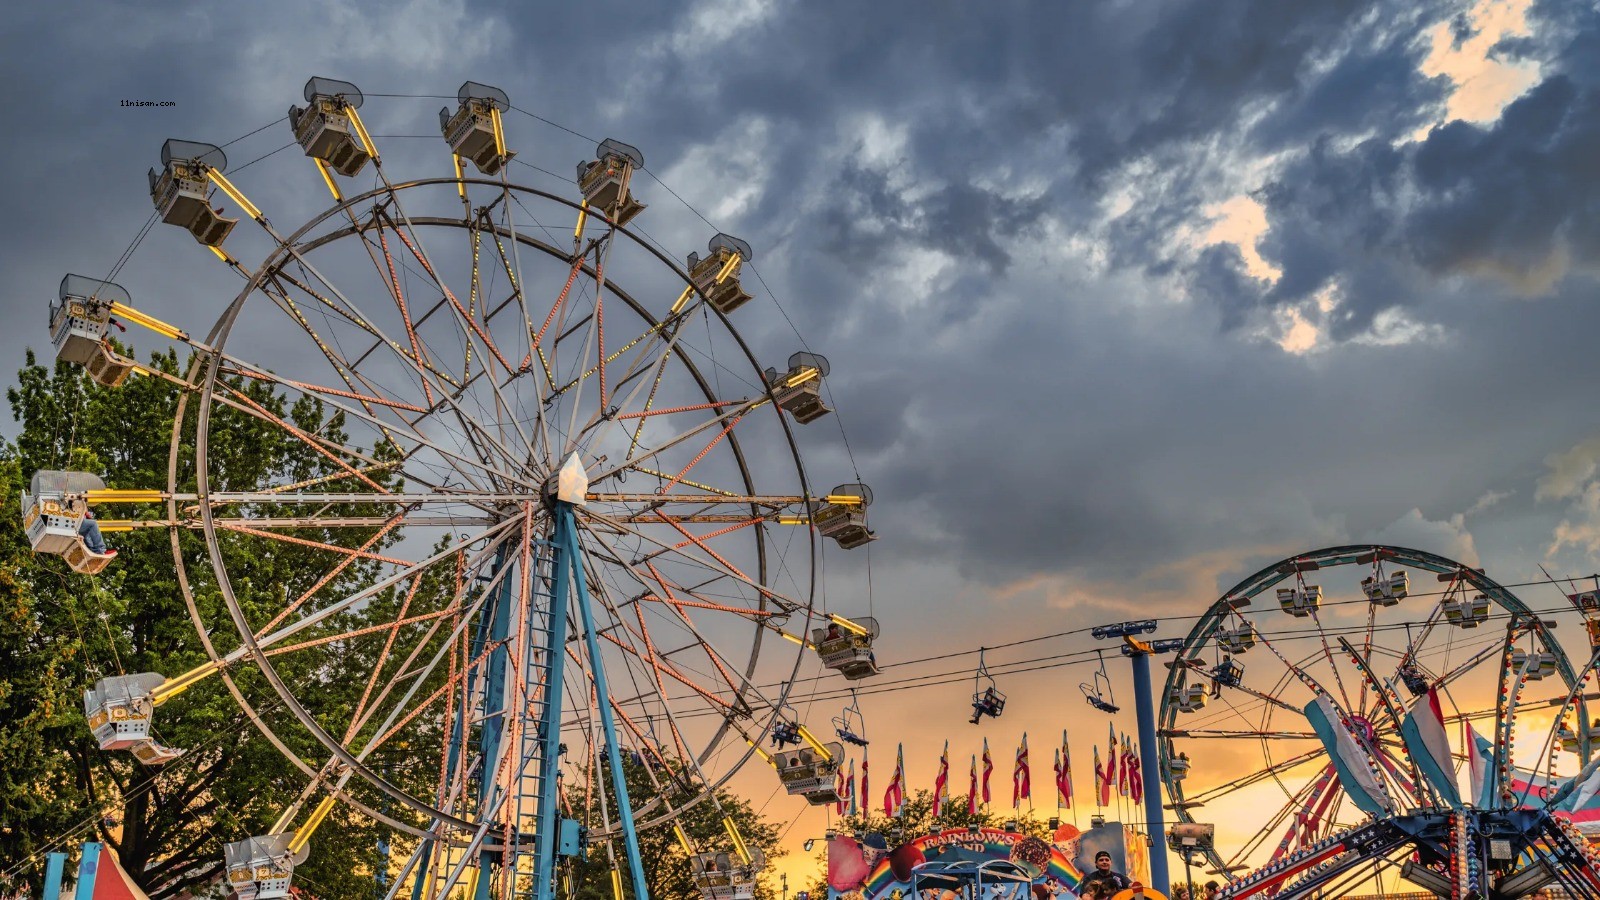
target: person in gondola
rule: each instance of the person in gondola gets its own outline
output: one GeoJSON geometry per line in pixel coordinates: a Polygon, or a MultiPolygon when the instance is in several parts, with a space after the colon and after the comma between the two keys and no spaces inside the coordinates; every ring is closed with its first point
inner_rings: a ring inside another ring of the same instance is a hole
{"type": "Polygon", "coordinates": [[[85,514],[79,525],[78,532],[83,539],[86,547],[91,553],[103,556],[115,556],[118,552],[113,549],[108,549],[105,543],[98,524],[95,520],[95,515],[92,509],[85,509],[85,514]]]}
{"type": "Polygon", "coordinates": [[[824,643],[831,643],[842,638],[842,632],[839,626],[836,622],[830,622],[826,630],[824,638],[824,643]]]}

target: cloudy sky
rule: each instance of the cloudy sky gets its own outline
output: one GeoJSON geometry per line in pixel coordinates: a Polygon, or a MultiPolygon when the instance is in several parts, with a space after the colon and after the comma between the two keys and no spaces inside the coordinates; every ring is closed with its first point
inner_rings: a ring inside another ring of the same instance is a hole
{"type": "MultiPolygon", "coordinates": [[[[1600,10],[1586,0],[1112,0],[1096,3],[796,3],[783,0],[553,4],[286,1],[267,5],[59,2],[11,10],[0,62],[6,83],[0,269],[9,327],[0,332],[0,360],[46,344],[45,307],[65,271],[104,276],[150,214],[143,176],[167,136],[226,141],[280,118],[310,74],[347,78],[370,93],[449,95],[467,78],[503,87],[517,106],[589,137],[615,136],[643,148],[650,171],[712,222],[757,247],[756,267],[806,343],[832,360],[831,390],[855,465],[875,491],[870,610],[887,625],[882,660],[952,656],[896,675],[972,666],[971,649],[1136,614],[1194,615],[1241,575],[1292,552],[1351,541],[1383,540],[1481,563],[1504,582],[1600,569],[1600,418],[1587,387],[1600,379],[1595,294],[1600,267],[1600,10]],[[173,101],[165,108],[121,107],[121,100],[173,101]]],[[[237,288],[177,230],[158,227],[118,275],[140,306],[202,332],[237,288]]],[[[960,684],[863,698],[876,734],[971,740],[960,684]]],[[[1080,703],[1058,700],[1084,676],[1074,668],[1015,677],[1007,727],[991,726],[992,743],[1008,749],[1021,729],[1104,728],[1080,703]]],[[[564,174],[592,145],[520,114],[507,124],[525,159],[564,174]]],[[[687,252],[711,230],[653,182],[643,185],[655,238],[687,252]]],[[[842,612],[866,612],[866,553],[830,557],[831,604],[842,612]]],[[[807,466],[820,482],[850,481],[851,462],[837,429],[807,432],[807,466]]],[[[369,100],[368,118],[397,133],[428,134],[431,106],[369,100]]],[[[785,357],[799,340],[770,309],[748,324],[758,354],[785,357]]],[[[281,123],[228,149],[236,165],[281,147],[289,133],[281,123]]],[[[239,179],[292,211],[320,188],[239,179]]],[[[1082,648],[1074,639],[997,653],[999,661],[1082,648]]],[[[908,761],[915,781],[930,780],[935,750],[908,761]]],[[[814,812],[793,833],[821,831],[814,812]]]]}

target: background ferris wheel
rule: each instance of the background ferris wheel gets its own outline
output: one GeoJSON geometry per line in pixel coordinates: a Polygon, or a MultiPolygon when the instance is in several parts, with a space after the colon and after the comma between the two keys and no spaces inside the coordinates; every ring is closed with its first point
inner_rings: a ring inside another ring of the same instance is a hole
{"type": "MultiPolygon", "coordinates": [[[[633,190],[643,154],[611,139],[580,165],[571,196],[512,183],[501,91],[469,81],[438,119],[456,166],[451,177],[392,180],[358,111],[365,99],[353,85],[314,77],[288,121],[334,204],[288,232],[227,177],[227,157],[211,144],[169,140],[148,182],[160,219],[185,229],[245,283],[203,340],[136,309],[127,290],[95,279],[68,279],[52,322],[59,350],[109,387],[136,373],[169,379],[181,389],[163,488],[82,489],[73,500],[164,504],[165,516],[106,522],[107,528],[168,528],[181,590],[211,662],[181,676],[110,679],[88,698],[89,712],[149,726],[159,705],[215,673],[257,726],[308,778],[271,832],[229,846],[230,880],[283,891],[315,828],[339,802],[409,835],[418,883],[443,896],[472,869],[479,892],[510,890],[523,878],[548,891],[556,862],[584,840],[627,856],[638,879],[637,829],[672,826],[687,811],[708,803],[776,725],[789,734],[787,694],[808,649],[831,649],[836,669],[868,658],[877,627],[828,614],[839,648],[812,642],[822,541],[850,549],[871,541],[864,484],[819,491],[808,478],[794,429],[826,415],[827,359],[807,351],[765,368],[733,323],[755,311],[739,276],[754,254],[745,241],[720,233],[682,265],[628,224],[645,209],[633,190]],[[200,351],[188,373],[176,376],[120,356],[104,337],[112,317],[154,329],[200,351]],[[271,440],[298,450],[298,464],[247,472],[214,463],[247,420],[271,425],[271,440]],[[262,580],[262,562],[289,545],[318,559],[282,581],[262,580]],[[362,683],[354,706],[325,685],[362,683]],[[346,186],[370,173],[370,190],[346,186]]],[[[712,895],[745,891],[760,857],[730,825],[728,839],[744,878],[700,864],[701,885],[712,895]]],[[[838,767],[836,754],[814,740],[805,754],[814,782],[838,767]]]]}

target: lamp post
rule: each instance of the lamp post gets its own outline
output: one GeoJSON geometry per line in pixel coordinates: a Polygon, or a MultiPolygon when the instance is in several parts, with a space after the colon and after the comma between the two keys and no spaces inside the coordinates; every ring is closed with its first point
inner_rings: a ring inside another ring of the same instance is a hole
{"type": "Polygon", "coordinates": [[[1195,853],[1209,851],[1214,845],[1214,824],[1184,823],[1175,823],[1167,833],[1168,847],[1174,852],[1182,854],[1184,861],[1189,900],[1196,900],[1192,874],[1192,860],[1195,853]]]}

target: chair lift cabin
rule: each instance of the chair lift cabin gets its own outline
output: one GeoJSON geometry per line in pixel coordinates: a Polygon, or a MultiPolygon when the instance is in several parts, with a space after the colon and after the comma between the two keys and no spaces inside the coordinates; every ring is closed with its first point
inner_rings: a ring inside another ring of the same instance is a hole
{"type": "Polygon", "coordinates": [[[697,854],[691,857],[693,881],[705,900],[752,900],[757,878],[764,865],[765,860],[759,848],[753,848],[752,857],[748,863],[726,852],[711,852],[697,854]]]}
{"type": "Polygon", "coordinates": [[[282,833],[254,837],[225,845],[224,852],[228,883],[238,900],[277,900],[291,895],[290,885],[294,868],[308,857],[308,844],[293,847],[297,834],[282,833]]]}
{"type": "Polygon", "coordinates": [[[115,554],[91,552],[79,530],[88,514],[88,495],[90,491],[105,489],[104,481],[92,473],[40,470],[32,476],[29,490],[22,495],[23,524],[32,550],[62,556],[73,570],[82,574],[95,574],[103,570],[115,554]]]}
{"type": "Polygon", "coordinates": [[[201,245],[218,248],[239,220],[221,216],[211,205],[212,173],[221,173],[227,166],[226,156],[220,149],[210,144],[173,139],[165,142],[161,152],[162,170],[151,169],[148,174],[151,198],[163,222],[187,229],[201,245]]]}
{"type": "Polygon", "coordinates": [[[482,175],[495,176],[515,154],[506,149],[501,115],[510,108],[509,97],[499,88],[468,81],[458,91],[458,108],[452,113],[447,107],[439,110],[439,122],[444,137],[456,157],[471,161],[482,175]]]}
{"type": "Polygon", "coordinates": [[[88,724],[102,750],[128,749],[143,764],[153,766],[163,764],[179,757],[183,751],[167,748],[152,738],[151,729],[156,701],[153,692],[168,680],[157,672],[101,678],[92,689],[84,691],[84,707],[88,724]]]}
{"type": "Polygon", "coordinates": [[[853,549],[875,540],[877,535],[867,528],[865,508],[872,503],[872,492],[866,485],[857,483],[837,486],[829,495],[819,501],[812,501],[811,521],[821,535],[835,540],[842,549],[853,549]]]}
{"type": "Polygon", "coordinates": [[[797,352],[788,359],[788,371],[781,373],[771,368],[766,370],[766,378],[776,404],[802,424],[807,424],[832,412],[821,397],[821,383],[831,369],[825,357],[807,352],[797,352]]]}
{"type": "Polygon", "coordinates": [[[848,680],[858,680],[879,674],[872,648],[873,641],[879,636],[879,626],[874,618],[864,617],[858,620],[834,620],[824,627],[812,629],[812,641],[824,666],[840,673],[848,680]]]}
{"type": "Polygon", "coordinates": [[[708,241],[707,255],[703,258],[697,253],[690,253],[687,262],[690,281],[717,311],[725,315],[730,313],[750,300],[752,296],[743,289],[738,276],[743,264],[753,259],[753,251],[747,242],[723,233],[719,233],[708,241]]]}
{"type": "Polygon", "coordinates": [[[317,160],[343,176],[350,177],[358,173],[373,156],[355,111],[363,102],[363,95],[355,85],[344,81],[313,77],[304,86],[303,95],[308,105],[304,107],[290,105],[288,119],[296,140],[307,157],[317,160]]]}
{"type": "Polygon", "coordinates": [[[616,225],[625,225],[646,208],[638,201],[631,194],[631,179],[634,172],[644,166],[643,154],[636,148],[612,139],[606,139],[598,145],[595,160],[579,163],[577,169],[579,187],[587,206],[597,209],[616,225]]]}
{"type": "Polygon", "coordinates": [[[50,327],[57,360],[84,366],[93,381],[105,387],[114,388],[122,385],[135,364],[113,351],[108,338],[114,307],[119,304],[126,306],[132,304],[128,293],[117,284],[70,274],[63,278],[58,291],[58,300],[50,305],[50,327]]]}

